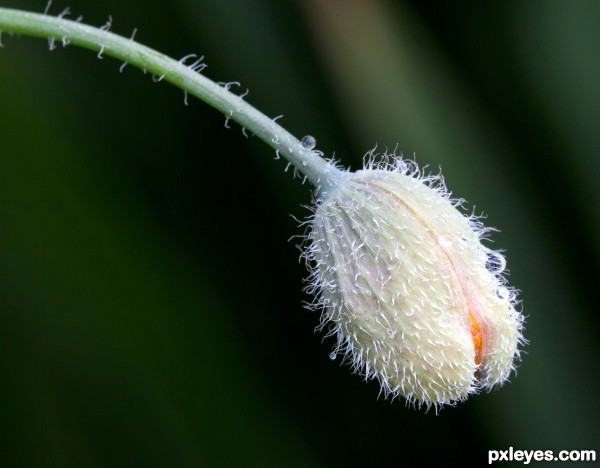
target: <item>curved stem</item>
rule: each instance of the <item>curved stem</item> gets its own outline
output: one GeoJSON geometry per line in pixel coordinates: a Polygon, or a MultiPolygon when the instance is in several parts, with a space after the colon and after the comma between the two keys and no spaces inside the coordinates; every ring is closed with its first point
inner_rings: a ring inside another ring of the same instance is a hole
{"type": "Polygon", "coordinates": [[[260,138],[288,160],[292,164],[319,190],[333,184],[343,176],[344,172],[338,169],[310,149],[303,147],[300,141],[273,120],[224,87],[203,76],[191,67],[184,64],[184,60],[177,61],[159,52],[138,43],[132,39],[117,35],[108,31],[63,18],[5,8],[0,8],[0,31],[23,34],[76,45],[121,60],[164,79],[222,112],[227,118],[233,120],[260,138]]]}

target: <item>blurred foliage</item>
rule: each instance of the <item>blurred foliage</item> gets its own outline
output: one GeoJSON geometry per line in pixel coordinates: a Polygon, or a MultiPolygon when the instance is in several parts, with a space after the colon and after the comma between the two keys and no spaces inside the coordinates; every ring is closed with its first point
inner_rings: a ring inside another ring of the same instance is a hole
{"type": "MultiPolygon", "coordinates": [[[[396,149],[437,171],[441,165],[451,191],[488,215],[487,224],[500,227],[493,245],[506,249],[512,284],[521,289],[529,346],[512,384],[435,415],[378,399],[377,383],[366,384],[328,356],[332,342],[312,332],[319,319],[302,308],[304,267],[298,262],[296,218],[306,216],[311,194],[260,141],[224,127],[224,117],[197,101],[184,106],[182,92],[128,67],[119,73],[119,63],[70,46],[50,52],[42,40],[3,36],[0,52],[0,319],[0,462],[2,466],[369,466],[401,466],[414,459],[430,465],[482,466],[490,449],[600,449],[598,316],[593,298],[599,257],[600,85],[600,3],[592,1],[424,2],[371,1],[181,0],[165,3],[73,0],[70,9],[90,24],[102,25],[112,14],[114,31],[127,36],[137,26],[137,40],[177,58],[195,52],[206,56],[208,76],[218,81],[238,81],[251,90],[247,100],[270,116],[284,114],[283,125],[298,136],[313,134],[320,149],[356,169],[368,148],[396,149]]],[[[2,6],[42,11],[45,2],[6,0],[2,6]]],[[[59,13],[65,5],[55,3],[50,12],[59,13]]]]}

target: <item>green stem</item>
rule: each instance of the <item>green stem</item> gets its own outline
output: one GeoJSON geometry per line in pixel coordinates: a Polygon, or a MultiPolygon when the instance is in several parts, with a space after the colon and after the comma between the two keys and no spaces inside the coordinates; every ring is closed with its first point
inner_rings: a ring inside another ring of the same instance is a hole
{"type": "Polygon", "coordinates": [[[160,77],[210,105],[220,111],[229,119],[236,122],[257,136],[283,156],[301,172],[318,189],[333,185],[344,176],[344,172],[336,168],[311,149],[303,147],[301,142],[281,126],[236,95],[202,75],[183,63],[136,42],[131,38],[126,38],[102,29],[93,27],[63,18],[5,8],[0,8],[0,31],[16,33],[44,38],[64,44],[69,43],[121,60],[160,77]]]}

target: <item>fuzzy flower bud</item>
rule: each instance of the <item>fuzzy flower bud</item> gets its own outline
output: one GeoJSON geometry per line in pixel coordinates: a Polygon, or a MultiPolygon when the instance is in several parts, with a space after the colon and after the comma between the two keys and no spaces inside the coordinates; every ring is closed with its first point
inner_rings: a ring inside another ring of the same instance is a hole
{"type": "Polygon", "coordinates": [[[507,287],[503,275],[505,261],[502,255],[482,245],[482,235],[488,231],[473,217],[465,217],[450,198],[440,176],[422,177],[415,163],[398,160],[391,164],[377,166],[371,163],[363,170],[349,174],[319,200],[314,213],[306,256],[313,269],[309,290],[319,297],[313,306],[322,310],[322,326],[330,325],[330,333],[338,338],[332,358],[340,353],[366,380],[378,378],[385,396],[403,395],[410,403],[436,407],[460,401],[480,389],[490,389],[508,378],[519,354],[518,344],[522,342],[522,315],[515,310],[515,292],[507,287]]]}

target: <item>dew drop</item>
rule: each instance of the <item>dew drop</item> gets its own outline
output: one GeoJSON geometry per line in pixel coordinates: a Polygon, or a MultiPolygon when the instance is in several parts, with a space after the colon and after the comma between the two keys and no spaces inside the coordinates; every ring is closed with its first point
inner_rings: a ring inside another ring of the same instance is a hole
{"type": "Polygon", "coordinates": [[[506,300],[510,298],[510,293],[507,287],[501,286],[503,287],[499,287],[496,292],[499,299],[504,300],[506,300]]]}
{"type": "Polygon", "coordinates": [[[486,269],[491,273],[496,274],[500,274],[505,270],[506,266],[506,261],[503,255],[497,252],[489,251],[488,254],[488,258],[486,264],[486,269]]]}
{"type": "Polygon", "coordinates": [[[405,174],[408,170],[408,165],[402,159],[398,158],[395,162],[394,160],[394,165],[397,171],[401,173],[401,174],[405,174]]]}
{"type": "Polygon", "coordinates": [[[307,135],[302,138],[301,143],[303,147],[303,148],[311,150],[315,148],[316,144],[316,140],[313,136],[309,135],[307,135]]]}
{"type": "Polygon", "coordinates": [[[447,247],[451,246],[452,242],[450,238],[444,235],[440,236],[439,235],[438,240],[439,244],[443,247],[447,247]]]}
{"type": "Polygon", "coordinates": [[[331,360],[335,360],[337,356],[337,353],[336,352],[332,352],[329,355],[329,357],[331,360]]]}

